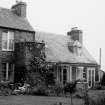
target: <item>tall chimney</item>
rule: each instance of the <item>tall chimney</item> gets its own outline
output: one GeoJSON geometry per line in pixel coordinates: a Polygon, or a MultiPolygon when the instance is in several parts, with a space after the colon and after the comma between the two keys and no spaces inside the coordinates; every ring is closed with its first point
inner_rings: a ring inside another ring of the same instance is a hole
{"type": "Polygon", "coordinates": [[[17,1],[15,5],[12,6],[12,9],[13,13],[14,13],[19,16],[25,18],[26,16],[26,6],[27,6],[25,2],[19,1],[17,1]]]}
{"type": "Polygon", "coordinates": [[[74,27],[70,30],[72,31],[67,32],[67,35],[71,37],[72,40],[76,41],[77,40],[82,44],[83,43],[82,30],[80,30],[76,27],[74,27]]]}

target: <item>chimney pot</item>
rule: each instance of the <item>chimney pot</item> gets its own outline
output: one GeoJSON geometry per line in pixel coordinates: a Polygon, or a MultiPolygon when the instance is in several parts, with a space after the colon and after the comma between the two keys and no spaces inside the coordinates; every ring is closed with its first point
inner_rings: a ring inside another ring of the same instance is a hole
{"type": "Polygon", "coordinates": [[[82,36],[82,30],[79,30],[78,27],[74,27],[70,30],[72,31],[67,32],[67,35],[70,36],[71,39],[75,41],[77,40],[82,44],[83,43],[82,36]]]}

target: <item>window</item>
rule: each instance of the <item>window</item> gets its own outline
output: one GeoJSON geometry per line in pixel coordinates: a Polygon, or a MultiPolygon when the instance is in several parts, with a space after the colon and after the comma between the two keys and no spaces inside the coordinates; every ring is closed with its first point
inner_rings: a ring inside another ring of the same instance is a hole
{"type": "Polygon", "coordinates": [[[10,31],[6,31],[2,33],[2,50],[5,51],[14,51],[14,32],[10,31]]]}
{"type": "Polygon", "coordinates": [[[86,68],[82,67],[77,67],[76,76],[77,76],[76,79],[79,80],[77,79],[84,80],[85,82],[86,78],[86,68]]]}
{"type": "Polygon", "coordinates": [[[83,71],[83,79],[87,80],[86,79],[87,77],[86,76],[86,68],[84,68],[83,71]]]}
{"type": "Polygon", "coordinates": [[[14,74],[13,75],[14,71],[13,73],[14,67],[14,65],[10,63],[2,63],[2,81],[8,81],[6,80],[10,81],[14,79],[13,78],[14,74]]]}

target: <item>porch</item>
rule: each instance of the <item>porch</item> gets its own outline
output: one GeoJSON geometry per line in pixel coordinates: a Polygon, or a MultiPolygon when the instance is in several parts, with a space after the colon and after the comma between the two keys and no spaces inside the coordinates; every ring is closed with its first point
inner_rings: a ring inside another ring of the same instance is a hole
{"type": "Polygon", "coordinates": [[[95,82],[96,78],[95,80],[96,75],[95,77],[96,72],[96,68],[94,67],[79,66],[73,66],[69,64],[60,64],[57,66],[56,75],[56,79],[57,83],[59,83],[63,85],[68,82],[73,81],[79,80],[83,82],[87,82],[88,83],[88,87],[91,87],[95,85],[95,82]]]}

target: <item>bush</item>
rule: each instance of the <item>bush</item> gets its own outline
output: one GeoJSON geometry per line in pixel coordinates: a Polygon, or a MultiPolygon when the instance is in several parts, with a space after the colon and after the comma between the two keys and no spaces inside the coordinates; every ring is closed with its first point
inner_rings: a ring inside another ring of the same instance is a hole
{"type": "Polygon", "coordinates": [[[66,83],[64,87],[64,91],[65,95],[67,91],[68,92],[71,94],[76,92],[76,86],[77,82],[76,81],[74,82],[66,83]]]}
{"type": "Polygon", "coordinates": [[[105,86],[105,73],[104,73],[101,81],[101,85],[105,86]]]}
{"type": "Polygon", "coordinates": [[[54,86],[50,86],[46,88],[48,89],[45,90],[46,95],[49,96],[56,96],[55,89],[55,87],[54,86]]]}
{"type": "Polygon", "coordinates": [[[102,89],[102,87],[100,83],[96,85],[91,88],[91,89],[100,90],[102,89]]]}
{"type": "Polygon", "coordinates": [[[64,86],[63,88],[62,84],[56,84],[54,87],[55,94],[58,96],[62,95],[63,93],[64,86]]]}
{"type": "Polygon", "coordinates": [[[33,87],[30,92],[31,96],[32,95],[44,96],[48,95],[46,93],[46,89],[43,87],[33,87]]]}
{"type": "MultiPolygon", "coordinates": [[[[35,85],[30,87],[29,92],[28,90],[28,94],[35,95],[46,95],[44,96],[48,95],[46,93],[47,88],[44,82],[40,82],[35,85]]],[[[26,93],[27,95],[27,92],[26,93]]]]}
{"type": "Polygon", "coordinates": [[[88,105],[105,105],[105,96],[101,96],[100,98],[100,96],[96,99],[90,99],[90,103],[89,101],[90,104],[88,105]]]}
{"type": "Polygon", "coordinates": [[[12,91],[12,89],[10,87],[10,83],[8,82],[2,82],[4,83],[0,83],[0,95],[11,95],[12,91]]]}

